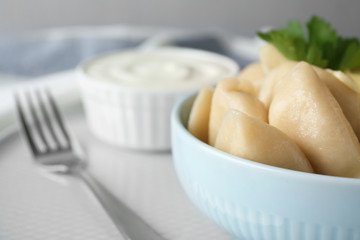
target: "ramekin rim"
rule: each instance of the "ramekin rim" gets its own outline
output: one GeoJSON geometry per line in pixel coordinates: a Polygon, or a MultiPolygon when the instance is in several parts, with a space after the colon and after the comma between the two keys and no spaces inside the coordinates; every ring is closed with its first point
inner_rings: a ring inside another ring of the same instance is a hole
{"type": "Polygon", "coordinates": [[[80,77],[80,80],[88,82],[95,83],[100,82],[97,85],[113,89],[115,91],[125,91],[155,93],[159,94],[164,93],[168,94],[171,93],[175,94],[184,92],[188,92],[196,90],[198,88],[180,89],[172,89],[150,88],[143,88],[130,86],[126,86],[106,81],[102,82],[91,78],[86,74],[84,70],[86,66],[97,59],[109,56],[116,54],[129,52],[136,51],[142,51],[146,52],[162,50],[170,51],[189,51],[196,52],[200,54],[212,55],[217,58],[222,59],[222,61],[227,62],[226,65],[231,66],[229,69],[234,72],[221,78],[226,78],[235,77],[239,71],[241,67],[235,60],[227,56],[217,53],[200,49],[184,47],[168,46],[164,46],[153,49],[141,49],[133,48],[127,49],[120,51],[118,50],[112,51],[91,57],[79,63],[76,67],[76,71],[80,77]]]}

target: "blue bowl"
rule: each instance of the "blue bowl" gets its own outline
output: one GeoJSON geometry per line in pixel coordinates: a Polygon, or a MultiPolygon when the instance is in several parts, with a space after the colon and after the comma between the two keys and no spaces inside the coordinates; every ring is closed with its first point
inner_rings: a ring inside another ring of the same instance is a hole
{"type": "Polygon", "coordinates": [[[300,172],[271,166],[251,161],[228,154],[200,141],[189,133],[186,128],[191,107],[195,97],[191,96],[177,103],[172,112],[172,143],[173,159],[177,174],[186,193],[197,207],[210,218],[240,239],[269,240],[360,240],[360,179],[343,178],[300,172]]]}

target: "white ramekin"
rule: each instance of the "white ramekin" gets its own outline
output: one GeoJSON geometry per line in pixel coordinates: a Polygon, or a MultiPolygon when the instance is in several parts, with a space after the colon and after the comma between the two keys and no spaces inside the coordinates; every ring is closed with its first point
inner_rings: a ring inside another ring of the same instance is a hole
{"type": "MultiPolygon", "coordinates": [[[[177,99],[184,95],[198,90],[197,88],[193,89],[180,90],[168,89],[154,89],[124,86],[110,81],[100,81],[88,75],[85,70],[88,65],[93,61],[104,56],[100,56],[82,64],[78,68],[79,82],[82,99],[88,124],[90,129],[96,137],[108,143],[122,147],[140,150],[146,150],[163,151],[170,150],[171,146],[170,135],[170,120],[171,110],[177,99]]],[[[169,51],[187,51],[191,54],[202,55],[214,59],[218,59],[219,63],[231,70],[229,75],[223,77],[231,77],[236,75],[239,69],[237,64],[231,59],[221,55],[205,51],[185,48],[171,47],[172,48],[165,48],[169,51]]],[[[160,51],[164,48],[158,48],[150,51],[160,51]]],[[[139,51],[137,48],[129,51],[139,51]]],[[[216,85],[215,81],[209,85],[216,85]]]]}

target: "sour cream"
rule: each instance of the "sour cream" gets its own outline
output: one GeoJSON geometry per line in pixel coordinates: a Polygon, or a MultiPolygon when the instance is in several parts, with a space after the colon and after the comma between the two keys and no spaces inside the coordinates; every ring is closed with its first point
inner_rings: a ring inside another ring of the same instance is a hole
{"type": "Polygon", "coordinates": [[[213,85],[223,78],[235,76],[238,71],[238,67],[236,63],[228,58],[214,53],[198,50],[185,48],[166,47],[150,50],[134,50],[116,53],[97,58],[87,63],[83,69],[86,75],[90,78],[98,81],[109,82],[122,86],[140,88],[151,89],[184,90],[197,89],[206,85],[213,85]]]}
{"type": "Polygon", "coordinates": [[[224,56],[206,51],[184,48],[167,47],[150,50],[135,49],[96,57],[80,65],[78,73],[82,99],[89,127],[94,135],[105,142],[118,146],[141,150],[154,150],[158,151],[169,150],[171,146],[170,129],[170,117],[172,108],[178,99],[205,86],[214,85],[221,79],[238,75],[238,65],[232,60],[224,56]]]}

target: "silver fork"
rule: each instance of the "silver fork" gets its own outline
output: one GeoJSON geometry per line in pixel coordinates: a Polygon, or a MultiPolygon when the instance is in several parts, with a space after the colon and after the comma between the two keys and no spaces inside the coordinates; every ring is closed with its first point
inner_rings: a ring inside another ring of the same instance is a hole
{"type": "Polygon", "coordinates": [[[104,209],[124,238],[128,240],[166,240],[145,222],[135,213],[123,203],[116,198],[86,171],[86,159],[83,151],[75,138],[70,134],[66,127],[49,89],[42,90],[28,91],[23,94],[16,93],[15,98],[18,117],[22,127],[24,135],[32,153],[35,162],[49,169],[55,173],[67,174],[79,177],[87,185],[104,209]]]}

